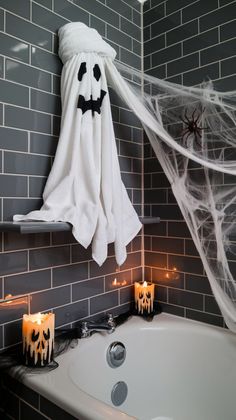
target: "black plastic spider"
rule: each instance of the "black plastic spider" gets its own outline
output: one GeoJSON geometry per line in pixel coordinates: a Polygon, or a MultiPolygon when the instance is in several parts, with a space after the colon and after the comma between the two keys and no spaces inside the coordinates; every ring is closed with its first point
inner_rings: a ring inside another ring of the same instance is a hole
{"type": "Polygon", "coordinates": [[[203,115],[205,108],[203,108],[201,113],[195,117],[196,111],[197,113],[197,108],[195,108],[190,118],[187,114],[187,108],[185,111],[184,116],[184,120],[181,116],[180,118],[181,120],[186,126],[182,133],[182,137],[183,141],[185,136],[186,136],[185,141],[187,141],[187,140],[191,134],[194,134],[195,140],[200,147],[201,147],[201,143],[199,141],[202,136],[201,131],[208,128],[206,127],[202,127],[199,125],[199,121],[203,115]]]}

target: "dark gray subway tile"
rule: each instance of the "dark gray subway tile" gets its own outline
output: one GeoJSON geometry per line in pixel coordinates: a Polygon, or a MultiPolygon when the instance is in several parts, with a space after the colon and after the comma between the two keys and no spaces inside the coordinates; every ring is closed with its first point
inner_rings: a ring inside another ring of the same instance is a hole
{"type": "Polygon", "coordinates": [[[137,41],[133,39],[132,41],[133,43],[133,51],[134,53],[139,55],[140,57],[141,55],[141,42],[137,41]]]}
{"type": "Polygon", "coordinates": [[[52,92],[55,94],[60,96],[60,81],[61,81],[59,76],[55,75],[52,75],[53,85],[52,92]]]}
{"type": "Polygon", "coordinates": [[[34,391],[26,386],[21,382],[18,381],[11,376],[9,375],[4,375],[4,386],[6,386],[10,391],[16,395],[21,399],[25,400],[28,403],[36,408],[40,407],[39,406],[39,394],[34,391]]]}
{"type": "Polygon", "coordinates": [[[134,22],[137,26],[141,27],[141,13],[137,12],[139,11],[133,10],[133,24],[134,22]]]}
{"type": "Polygon", "coordinates": [[[16,105],[27,107],[29,106],[29,90],[28,88],[15,83],[10,82],[3,80],[0,79],[0,101],[16,105]]]}
{"type": "Polygon", "coordinates": [[[220,40],[221,42],[235,37],[235,24],[236,24],[235,20],[228,22],[224,24],[220,27],[220,40]]]}
{"type": "Polygon", "coordinates": [[[109,25],[107,25],[107,38],[118,44],[123,47],[128,49],[131,50],[132,46],[132,42],[131,37],[117,29],[109,25]]]}
{"type": "Polygon", "coordinates": [[[121,107],[120,112],[120,122],[121,124],[125,124],[133,126],[138,128],[142,128],[141,122],[140,121],[133,112],[129,111],[130,110],[122,109],[121,107]]]}
{"type": "Polygon", "coordinates": [[[0,56],[0,77],[3,78],[4,70],[4,60],[2,56],[0,56]]]}
{"type": "Polygon", "coordinates": [[[5,197],[10,197],[14,196],[19,197],[27,196],[27,177],[22,177],[10,175],[0,175],[0,196],[5,197]]]}
{"type": "Polygon", "coordinates": [[[21,418],[24,419],[31,419],[29,418],[36,420],[46,420],[46,417],[40,413],[41,412],[35,410],[34,408],[27,404],[22,400],[19,400],[20,404],[20,408],[21,418]]]}
{"type": "Polygon", "coordinates": [[[1,416],[3,420],[15,419],[19,420],[19,405],[20,401],[14,394],[10,392],[5,388],[1,388],[1,408],[5,409],[4,410],[4,413],[0,412],[1,416]]]}
{"type": "Polygon", "coordinates": [[[133,67],[136,69],[140,70],[141,66],[141,58],[135,54],[125,49],[121,48],[121,61],[126,64],[127,64],[132,67],[133,67]]]}
{"type": "Polygon", "coordinates": [[[120,170],[123,172],[131,172],[132,164],[132,159],[120,156],[119,155],[119,160],[120,170]]]}
{"type": "Polygon", "coordinates": [[[39,133],[32,133],[31,131],[30,136],[30,151],[31,153],[42,154],[53,156],[55,155],[56,150],[58,142],[58,138],[54,136],[41,134],[39,133]]]}
{"type": "Polygon", "coordinates": [[[54,136],[58,136],[59,138],[60,132],[60,127],[61,119],[61,115],[60,117],[58,116],[53,116],[53,134],[54,136]]]}
{"type": "Polygon", "coordinates": [[[34,292],[51,288],[51,274],[50,270],[42,270],[34,272],[5,277],[4,282],[4,294],[5,296],[9,294],[13,295],[25,294],[34,292]]]}
{"type": "Polygon", "coordinates": [[[144,13],[143,19],[144,23],[144,27],[145,27],[151,24],[156,21],[160,20],[161,19],[165,16],[164,3],[161,4],[156,6],[149,10],[144,13]]]}
{"type": "Polygon", "coordinates": [[[229,57],[235,55],[236,43],[236,38],[231,40],[230,40],[215,46],[207,48],[207,49],[201,51],[200,54],[201,65],[204,65],[212,62],[215,61],[221,60],[229,57]]]}
{"type": "Polygon", "coordinates": [[[164,48],[165,46],[165,36],[166,35],[162,34],[161,35],[151,39],[148,41],[144,43],[144,54],[145,56],[156,52],[157,51],[164,48]]]}
{"type": "Polygon", "coordinates": [[[184,41],[183,44],[183,51],[184,55],[192,53],[218,43],[218,30],[219,29],[215,28],[213,29],[193,37],[184,41]]]}
{"type": "Polygon", "coordinates": [[[76,243],[76,241],[74,237],[70,231],[59,231],[57,232],[52,232],[52,245],[60,245],[65,244],[76,243]]]}
{"type": "Polygon", "coordinates": [[[13,321],[19,319],[23,317],[23,314],[27,313],[28,309],[28,304],[27,299],[21,299],[21,301],[16,301],[16,303],[7,307],[2,305],[0,307],[0,324],[2,324],[13,321]]]}
{"type": "Polygon", "coordinates": [[[49,50],[53,49],[52,48],[52,36],[49,32],[42,29],[36,26],[29,22],[7,12],[6,19],[6,32],[16,37],[32,44],[34,44],[49,50]]]}
{"type": "Polygon", "coordinates": [[[32,6],[32,21],[38,25],[55,33],[57,32],[60,27],[69,22],[68,21],[68,20],[63,18],[62,16],[58,16],[58,15],[42,7],[37,4],[33,3],[32,6]]]}
{"type": "Polygon", "coordinates": [[[189,55],[185,57],[173,61],[169,63],[167,63],[167,73],[168,77],[172,76],[179,73],[183,73],[194,68],[200,67],[199,66],[199,54],[198,52],[189,55]]]}
{"type": "Polygon", "coordinates": [[[86,0],[74,0],[75,5],[76,4],[88,12],[96,16],[106,22],[118,28],[119,26],[119,14],[107,7],[102,5],[101,2],[89,2],[86,0]]]}
{"type": "Polygon", "coordinates": [[[30,197],[34,197],[41,198],[44,190],[47,179],[46,177],[29,177],[29,195],[30,197]]]}
{"type": "Polygon", "coordinates": [[[152,38],[170,30],[176,27],[181,24],[181,15],[179,10],[178,12],[174,13],[173,14],[162,19],[156,22],[151,25],[151,36],[152,38]]]}
{"type": "Polygon", "coordinates": [[[51,89],[51,77],[49,73],[41,71],[30,66],[8,59],[6,59],[6,79],[29,86],[48,91],[52,90],[51,89]]]}
{"type": "Polygon", "coordinates": [[[119,139],[131,141],[132,134],[131,131],[131,127],[124,124],[115,123],[113,124],[114,128],[115,136],[118,140],[119,139]]]}
{"type": "Polygon", "coordinates": [[[119,288],[124,287],[130,284],[131,284],[131,272],[130,270],[128,271],[124,271],[115,273],[111,275],[106,276],[105,279],[105,291],[109,291],[114,290],[119,288]]]}
{"type": "Polygon", "coordinates": [[[82,246],[83,245],[77,244],[72,246],[72,262],[81,262],[89,260],[92,260],[92,250],[90,246],[87,249],[82,246]]]}
{"type": "MultiPolygon", "coordinates": [[[[70,21],[76,22],[77,21],[82,22],[88,25],[89,25],[89,16],[88,12],[82,9],[76,5],[72,4],[65,0],[55,0],[54,3],[54,11],[61,16],[62,16],[70,21]]],[[[44,12],[43,16],[40,10],[41,17],[40,21],[43,25],[43,22],[48,18],[45,14],[44,12]]],[[[51,25],[55,25],[55,19],[53,13],[50,20],[51,24],[51,25]]],[[[56,28],[55,26],[53,27],[57,30],[61,25],[62,27],[62,23],[61,22],[59,27],[59,22],[56,22],[56,28]]],[[[35,14],[36,15],[38,20],[38,12],[39,11],[35,10],[35,14]]]]}
{"type": "Polygon", "coordinates": [[[105,36],[106,32],[106,23],[102,20],[96,17],[91,15],[90,18],[91,23],[91,27],[97,30],[101,36],[105,36]]]}
{"type": "Polygon", "coordinates": [[[72,300],[75,301],[80,300],[104,293],[104,278],[102,277],[98,277],[100,278],[95,278],[80,282],[72,285],[72,300]]]}
{"type": "Polygon", "coordinates": [[[214,82],[214,86],[216,90],[222,91],[225,92],[230,91],[232,90],[232,86],[235,86],[236,84],[236,75],[235,75],[227,77],[223,78],[222,78],[214,82]]]}
{"type": "Polygon", "coordinates": [[[175,288],[180,289],[184,289],[184,274],[178,272],[174,270],[170,270],[162,269],[152,268],[152,282],[158,285],[163,285],[163,286],[175,288]]]}
{"type": "Polygon", "coordinates": [[[3,202],[3,220],[6,221],[12,221],[13,217],[13,215],[18,214],[26,214],[34,210],[39,210],[42,205],[42,200],[40,199],[29,199],[31,198],[23,199],[14,198],[10,199],[4,199],[3,202]]]}
{"type": "Polygon", "coordinates": [[[163,187],[169,188],[170,186],[170,184],[167,177],[166,176],[164,172],[162,173],[154,173],[151,175],[152,185],[153,188],[165,188],[163,187]]]}
{"type": "Polygon", "coordinates": [[[69,264],[70,262],[70,251],[69,246],[58,246],[60,247],[50,248],[45,248],[34,250],[30,250],[29,253],[29,264],[30,270],[36,270],[42,268],[51,267],[60,265],[69,264]]]}
{"type": "Polygon", "coordinates": [[[122,141],[121,139],[120,144],[120,155],[122,156],[126,156],[132,158],[141,158],[142,154],[141,145],[137,145],[137,144],[126,141],[122,141]]]}
{"type": "Polygon", "coordinates": [[[167,254],[163,254],[155,252],[146,252],[145,255],[145,265],[152,267],[167,268],[167,254]]]}
{"type": "Polygon", "coordinates": [[[57,406],[50,401],[41,396],[40,397],[40,411],[46,415],[47,416],[53,419],[53,418],[63,420],[76,420],[76,418],[57,406]]]}
{"type": "Polygon", "coordinates": [[[84,280],[88,278],[88,262],[83,262],[85,263],[74,264],[63,267],[57,268],[53,268],[53,287],[55,287],[72,283],[78,282],[84,280]]]}
{"type": "Polygon", "coordinates": [[[122,1],[111,0],[107,0],[106,3],[107,6],[116,12],[123,16],[130,21],[131,21],[132,17],[132,8],[126,3],[122,1]]]}
{"type": "MultiPolygon", "coordinates": [[[[204,0],[200,0],[190,5],[189,6],[184,8],[182,11],[182,16],[183,22],[186,22],[200,16],[208,13],[208,19],[214,13],[209,13],[214,10],[218,8],[218,0],[210,0],[206,1],[204,0]]],[[[210,25],[208,26],[212,27],[216,26],[212,21],[210,25]]]]}
{"type": "Polygon", "coordinates": [[[230,74],[236,73],[236,57],[232,57],[232,58],[224,60],[221,63],[221,75],[222,77],[232,75],[230,74]]]}
{"type": "Polygon", "coordinates": [[[166,238],[162,237],[160,241],[160,237],[153,237],[152,240],[152,251],[171,253],[183,254],[184,252],[184,241],[183,239],[171,238],[166,238]]]}
{"type": "Polygon", "coordinates": [[[109,292],[105,294],[99,296],[93,297],[90,300],[90,313],[93,314],[98,313],[96,312],[101,312],[118,305],[118,291],[112,291],[114,292],[109,292]]]}
{"type": "Polygon", "coordinates": [[[130,36],[139,41],[141,40],[141,31],[139,27],[126,19],[125,20],[122,16],[121,19],[121,30],[126,33],[130,36]]]}
{"type": "Polygon", "coordinates": [[[48,310],[55,307],[65,305],[70,302],[70,288],[69,286],[65,286],[63,287],[59,287],[54,289],[50,289],[45,291],[33,294],[32,293],[31,304],[31,309],[32,313],[37,312],[48,310]]]}
{"type": "Polygon", "coordinates": [[[186,255],[195,256],[199,256],[199,254],[194,243],[192,239],[188,240],[190,239],[185,239],[185,253],[186,255]]]}
{"type": "Polygon", "coordinates": [[[156,301],[167,302],[167,287],[163,286],[158,285],[160,286],[155,286],[154,291],[154,300],[156,301]]]}
{"type": "Polygon", "coordinates": [[[166,236],[167,234],[167,223],[162,221],[160,223],[152,224],[146,224],[144,227],[145,236],[146,235],[162,236],[166,236]]]}
{"type": "Polygon", "coordinates": [[[201,2],[206,5],[210,3],[214,4],[215,2],[215,11],[200,18],[200,31],[204,31],[212,27],[214,27],[223,24],[228,21],[230,21],[236,18],[236,9],[234,1],[230,4],[222,8],[217,9],[217,0],[213,1],[213,0],[206,2],[201,2]]]}
{"type": "Polygon", "coordinates": [[[4,31],[4,13],[3,9],[0,9],[0,30],[3,31],[4,31]]]}
{"type": "Polygon", "coordinates": [[[129,286],[127,287],[123,287],[120,291],[120,303],[121,305],[125,303],[130,302],[134,299],[134,293],[133,286],[129,286]]]}
{"type": "Polygon", "coordinates": [[[0,275],[2,276],[27,271],[27,252],[25,251],[22,251],[18,252],[12,252],[0,253],[0,275]]]}
{"type": "Polygon", "coordinates": [[[51,119],[50,115],[45,114],[38,112],[21,108],[14,106],[7,105],[5,108],[5,125],[12,127],[29,130],[42,132],[51,134],[51,119]]]}
{"type": "Polygon", "coordinates": [[[191,237],[189,230],[185,221],[174,222],[168,221],[168,236],[174,237],[189,238],[191,237]]]}
{"type": "Polygon", "coordinates": [[[0,33],[1,54],[11,57],[24,62],[29,62],[29,45],[17,39],[7,35],[3,33],[0,33]]]}
{"type": "Polygon", "coordinates": [[[31,89],[31,109],[37,110],[56,115],[61,115],[61,101],[60,97],[55,95],[43,92],[42,92],[38,90],[31,89]]]}
{"type": "Polygon", "coordinates": [[[203,266],[200,258],[190,257],[187,256],[169,255],[168,260],[168,265],[171,270],[174,267],[176,267],[178,272],[179,271],[196,274],[203,274],[203,266]]]}
{"type": "Polygon", "coordinates": [[[141,188],[141,175],[137,174],[127,173],[123,173],[122,176],[122,180],[126,188],[141,188]]]}
{"type": "Polygon", "coordinates": [[[194,20],[179,27],[168,32],[167,33],[166,38],[167,36],[167,45],[169,45],[182,41],[195,35],[198,33],[198,21],[194,20]]]}
{"type": "Polygon", "coordinates": [[[61,73],[62,65],[62,64],[59,58],[56,54],[50,53],[39,48],[35,47],[31,47],[31,61],[32,65],[41,69],[48,71],[52,73],[59,74],[61,73]]]}
{"type": "Polygon", "coordinates": [[[17,232],[13,232],[9,231],[4,233],[4,249],[5,251],[9,251],[30,248],[35,248],[44,246],[48,246],[50,243],[50,234],[48,233],[26,234],[23,235],[17,232]]]}
{"type": "Polygon", "coordinates": [[[201,294],[180,290],[170,288],[168,292],[168,303],[172,303],[173,304],[182,306],[193,309],[202,310],[203,310],[203,297],[201,294]]]}
{"type": "Polygon", "coordinates": [[[125,261],[122,266],[123,271],[124,270],[128,270],[137,267],[141,266],[141,251],[137,252],[134,252],[128,253],[127,257],[125,261]]]}
{"type": "Polygon", "coordinates": [[[4,0],[0,0],[0,7],[1,7],[25,18],[28,19],[30,18],[30,2],[27,0],[23,0],[15,2],[15,1],[4,0]]]}
{"type": "Polygon", "coordinates": [[[214,297],[212,296],[205,296],[205,311],[209,313],[212,313],[217,315],[221,315],[221,312],[217,303],[214,297]]]}
{"type": "Polygon", "coordinates": [[[28,147],[28,135],[27,131],[18,130],[4,127],[0,127],[0,148],[8,150],[27,151],[28,147]]]}
{"type": "Polygon", "coordinates": [[[144,193],[144,197],[145,201],[146,204],[151,203],[151,204],[158,203],[158,204],[163,203],[167,203],[167,198],[166,189],[160,189],[156,190],[152,189],[146,189],[144,193]]]}
{"type": "Polygon", "coordinates": [[[54,0],[34,0],[35,2],[40,4],[48,8],[48,9],[52,9],[52,1],[54,0]]]}
{"type": "Polygon", "coordinates": [[[22,341],[22,320],[18,321],[15,321],[4,325],[4,343],[5,347],[7,347],[13,345],[22,341]]]}
{"type": "Polygon", "coordinates": [[[114,273],[118,267],[114,257],[108,257],[105,261],[101,267],[99,267],[95,261],[91,261],[90,264],[90,276],[93,277],[97,277],[105,275],[110,273],[114,273]]]}
{"type": "Polygon", "coordinates": [[[181,57],[181,45],[180,43],[173,46],[168,47],[164,49],[152,54],[152,63],[153,67],[154,67],[167,62],[178,58],[181,57]]]}
{"type": "Polygon", "coordinates": [[[60,308],[55,309],[54,311],[55,315],[55,319],[56,325],[57,327],[62,325],[69,324],[69,323],[77,321],[88,316],[89,312],[88,311],[88,300],[84,300],[78,302],[66,305],[60,308]]]}
{"type": "Polygon", "coordinates": [[[215,63],[202,67],[200,67],[194,70],[188,72],[183,75],[183,83],[188,86],[198,85],[204,81],[218,79],[219,75],[219,63],[215,63]]]}
{"type": "Polygon", "coordinates": [[[195,311],[193,310],[187,309],[186,313],[186,317],[193,320],[202,322],[216,326],[223,327],[223,318],[219,316],[212,315],[207,313],[195,311]]]}
{"type": "Polygon", "coordinates": [[[184,317],[185,313],[185,309],[181,307],[169,304],[168,304],[165,302],[161,302],[161,307],[163,311],[173,315],[180,316],[184,317]]]}
{"type": "Polygon", "coordinates": [[[4,161],[4,171],[7,173],[23,174],[30,175],[36,175],[47,176],[50,170],[51,166],[51,160],[49,157],[20,153],[9,152],[5,152],[4,161]]]}
{"type": "Polygon", "coordinates": [[[194,0],[178,0],[178,2],[172,1],[167,1],[166,4],[166,11],[167,15],[181,9],[182,8],[189,5],[189,4],[194,2],[194,0]]]}
{"type": "Polygon", "coordinates": [[[212,294],[212,293],[208,278],[204,276],[199,276],[192,274],[185,274],[185,288],[188,290],[201,293],[208,294],[212,294]]]}

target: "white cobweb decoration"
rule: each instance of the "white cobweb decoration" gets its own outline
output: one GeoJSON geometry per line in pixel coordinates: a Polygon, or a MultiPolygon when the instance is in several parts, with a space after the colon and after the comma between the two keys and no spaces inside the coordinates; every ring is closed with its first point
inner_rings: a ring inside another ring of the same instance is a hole
{"type": "MultiPolygon", "coordinates": [[[[182,212],[202,261],[213,292],[227,325],[232,331],[236,332],[236,283],[231,272],[227,256],[233,252],[236,224],[236,99],[236,91],[228,92],[216,92],[210,82],[196,88],[186,87],[160,80],[151,76],[144,75],[144,82],[145,92],[150,92],[142,95],[139,88],[135,89],[134,83],[127,83],[122,77],[115,66],[109,59],[105,59],[108,80],[111,85],[142,122],[157,157],[171,185],[173,193],[182,212]],[[222,185],[226,175],[232,177],[229,184],[222,185]],[[201,168],[200,175],[196,177],[196,172],[191,168],[201,168]]],[[[139,72],[117,63],[118,70],[128,73],[132,80],[141,81],[143,75],[139,72]]]]}

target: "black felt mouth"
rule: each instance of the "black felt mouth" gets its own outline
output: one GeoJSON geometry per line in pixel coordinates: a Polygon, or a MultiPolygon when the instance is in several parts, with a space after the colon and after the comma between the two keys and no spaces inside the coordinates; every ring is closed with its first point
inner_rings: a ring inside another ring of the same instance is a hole
{"type": "Polygon", "coordinates": [[[77,107],[81,109],[83,115],[86,111],[91,110],[92,112],[93,117],[95,112],[97,112],[99,115],[101,112],[101,106],[106,93],[105,91],[101,90],[101,92],[100,97],[96,100],[92,99],[92,94],[89,100],[86,101],[83,95],[79,95],[77,107]]]}

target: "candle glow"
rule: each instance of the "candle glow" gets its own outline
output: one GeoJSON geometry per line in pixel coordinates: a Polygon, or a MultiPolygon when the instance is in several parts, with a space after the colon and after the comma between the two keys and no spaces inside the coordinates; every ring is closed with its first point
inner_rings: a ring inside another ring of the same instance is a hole
{"type": "Polygon", "coordinates": [[[51,313],[41,314],[43,313],[35,313],[37,314],[23,315],[22,333],[23,343],[23,353],[25,360],[25,365],[41,366],[45,366],[53,360],[54,334],[55,315],[51,313]]]}
{"type": "Polygon", "coordinates": [[[153,313],[154,292],[154,284],[146,281],[142,282],[144,283],[135,282],[134,284],[135,290],[135,305],[137,310],[139,314],[143,314],[146,311],[149,315],[152,311],[153,313]]]}

